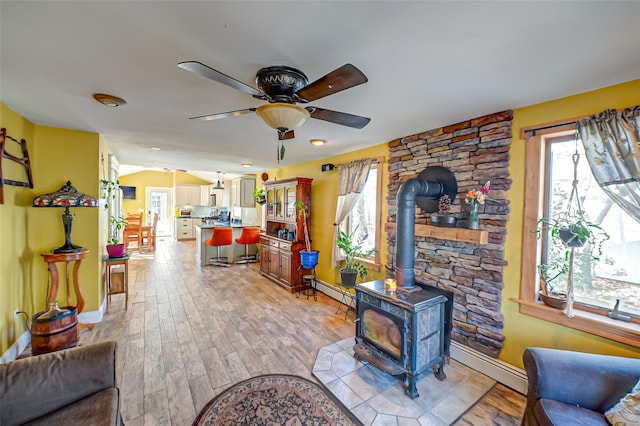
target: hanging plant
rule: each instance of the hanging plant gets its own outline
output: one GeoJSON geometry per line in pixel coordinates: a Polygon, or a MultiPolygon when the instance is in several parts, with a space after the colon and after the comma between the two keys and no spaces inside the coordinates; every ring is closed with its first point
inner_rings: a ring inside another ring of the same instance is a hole
{"type": "Polygon", "coordinates": [[[265,204],[267,200],[266,199],[266,190],[264,189],[257,189],[253,192],[253,196],[256,202],[257,203],[261,205],[265,204]]]}
{"type": "Polygon", "coordinates": [[[608,240],[609,236],[604,229],[597,224],[590,221],[582,207],[577,190],[577,167],[580,155],[576,152],[572,157],[574,165],[574,177],[571,190],[565,210],[555,217],[543,217],[538,220],[536,229],[532,230],[537,239],[548,236],[549,251],[546,262],[537,265],[538,273],[542,281],[541,285],[542,301],[553,307],[561,307],[566,304],[565,313],[569,316],[573,316],[573,292],[574,278],[573,273],[575,250],[579,250],[582,261],[598,263],[602,255],[604,243],[608,240]],[[559,304],[547,302],[549,297],[563,299],[566,303],[559,304]],[[566,283],[557,281],[566,277],[566,283]]]}

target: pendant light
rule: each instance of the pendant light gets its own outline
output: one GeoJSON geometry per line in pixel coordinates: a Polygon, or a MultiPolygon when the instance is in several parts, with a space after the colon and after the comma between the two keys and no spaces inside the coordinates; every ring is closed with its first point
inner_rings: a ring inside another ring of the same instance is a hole
{"type": "Polygon", "coordinates": [[[218,189],[223,190],[224,188],[223,184],[221,183],[220,176],[221,171],[218,171],[218,179],[216,185],[212,188],[214,189],[218,189]]]}

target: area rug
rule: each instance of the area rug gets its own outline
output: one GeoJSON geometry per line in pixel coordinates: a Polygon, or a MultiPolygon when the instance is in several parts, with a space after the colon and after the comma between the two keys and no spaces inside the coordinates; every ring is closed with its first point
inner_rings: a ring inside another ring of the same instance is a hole
{"type": "Polygon", "coordinates": [[[236,384],[222,392],[205,405],[193,422],[193,426],[216,425],[282,425],[291,426],[314,425],[363,425],[360,421],[354,416],[335,398],[320,385],[298,376],[282,374],[256,376],[236,384]]]}

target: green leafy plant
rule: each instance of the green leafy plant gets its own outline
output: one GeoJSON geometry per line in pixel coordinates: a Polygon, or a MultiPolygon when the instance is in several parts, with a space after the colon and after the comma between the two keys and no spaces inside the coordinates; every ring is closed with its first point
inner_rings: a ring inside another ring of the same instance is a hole
{"type": "Polygon", "coordinates": [[[559,285],[555,283],[560,277],[565,278],[569,271],[570,266],[570,250],[574,248],[579,249],[578,261],[590,270],[589,266],[600,261],[603,251],[603,245],[610,237],[603,228],[587,219],[584,212],[580,210],[572,215],[564,215],[554,218],[540,218],[537,223],[537,228],[531,231],[539,239],[548,236],[549,251],[546,262],[537,265],[539,275],[543,281],[542,291],[546,294],[557,291],[566,284],[559,285]]]}
{"type": "MultiPolygon", "coordinates": [[[[121,243],[120,238],[121,232],[128,224],[125,218],[117,213],[109,218],[109,228],[107,236],[107,242],[111,245],[117,245],[121,243]]],[[[119,181],[115,181],[101,180],[101,184],[105,200],[104,209],[109,210],[111,204],[115,200],[117,192],[119,189],[119,181]]]]}
{"type": "Polygon", "coordinates": [[[368,273],[368,271],[363,263],[358,260],[366,258],[377,252],[375,248],[365,249],[362,245],[363,241],[367,239],[367,234],[358,240],[356,236],[358,228],[357,226],[350,234],[340,230],[340,235],[337,241],[337,246],[345,253],[345,266],[344,270],[349,271],[356,271],[361,278],[364,278],[368,273]]]}
{"type": "Polygon", "coordinates": [[[266,190],[264,189],[255,189],[257,190],[253,191],[253,196],[255,200],[258,204],[264,204],[266,201],[266,190]]]}
{"type": "Polygon", "coordinates": [[[112,245],[116,245],[120,244],[120,234],[123,229],[129,224],[123,217],[119,216],[113,216],[109,218],[109,237],[107,241],[112,245]]]}

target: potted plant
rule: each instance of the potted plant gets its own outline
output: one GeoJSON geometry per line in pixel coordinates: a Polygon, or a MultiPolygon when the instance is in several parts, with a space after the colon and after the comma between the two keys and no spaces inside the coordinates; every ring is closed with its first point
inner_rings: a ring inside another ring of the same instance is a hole
{"type": "Polygon", "coordinates": [[[253,192],[253,196],[256,202],[261,205],[265,204],[267,200],[266,197],[266,190],[264,189],[257,189],[253,192]]]}
{"type": "Polygon", "coordinates": [[[304,204],[300,199],[294,203],[298,213],[298,216],[303,219],[303,224],[305,243],[305,250],[301,250],[300,252],[302,267],[306,269],[313,269],[317,265],[319,252],[318,250],[312,250],[309,235],[307,223],[308,221],[308,206],[304,204]]]}
{"type": "Polygon", "coordinates": [[[363,248],[362,243],[366,238],[357,239],[357,235],[358,225],[350,234],[340,230],[340,235],[337,241],[337,246],[345,253],[345,268],[340,269],[341,279],[343,285],[355,285],[358,275],[362,280],[368,273],[364,264],[357,259],[364,259],[376,252],[375,247],[368,249],[363,248]]]}
{"type": "Polygon", "coordinates": [[[457,217],[450,213],[451,207],[451,201],[450,197],[446,193],[439,198],[438,204],[438,213],[434,213],[430,215],[431,224],[435,226],[446,227],[455,227],[456,225],[457,217]]]}
{"type": "Polygon", "coordinates": [[[574,262],[585,264],[588,268],[599,261],[602,255],[603,244],[609,239],[609,235],[597,224],[589,221],[583,210],[578,210],[571,214],[566,213],[554,218],[540,218],[537,223],[537,228],[532,230],[538,240],[547,234],[550,249],[547,262],[536,265],[542,282],[539,294],[542,301],[549,306],[561,309],[568,309],[567,314],[571,316],[572,306],[571,308],[574,279],[574,262]]]}
{"type": "MultiPolygon", "coordinates": [[[[119,215],[118,212],[114,212],[114,215],[109,217],[109,229],[107,237],[107,245],[106,247],[108,255],[113,258],[125,256],[125,245],[121,241],[121,237],[122,231],[128,224],[125,218],[119,215]]],[[[115,181],[101,180],[101,185],[104,192],[105,201],[104,208],[105,210],[109,210],[111,202],[115,201],[116,193],[119,187],[119,182],[115,181]]]]}

